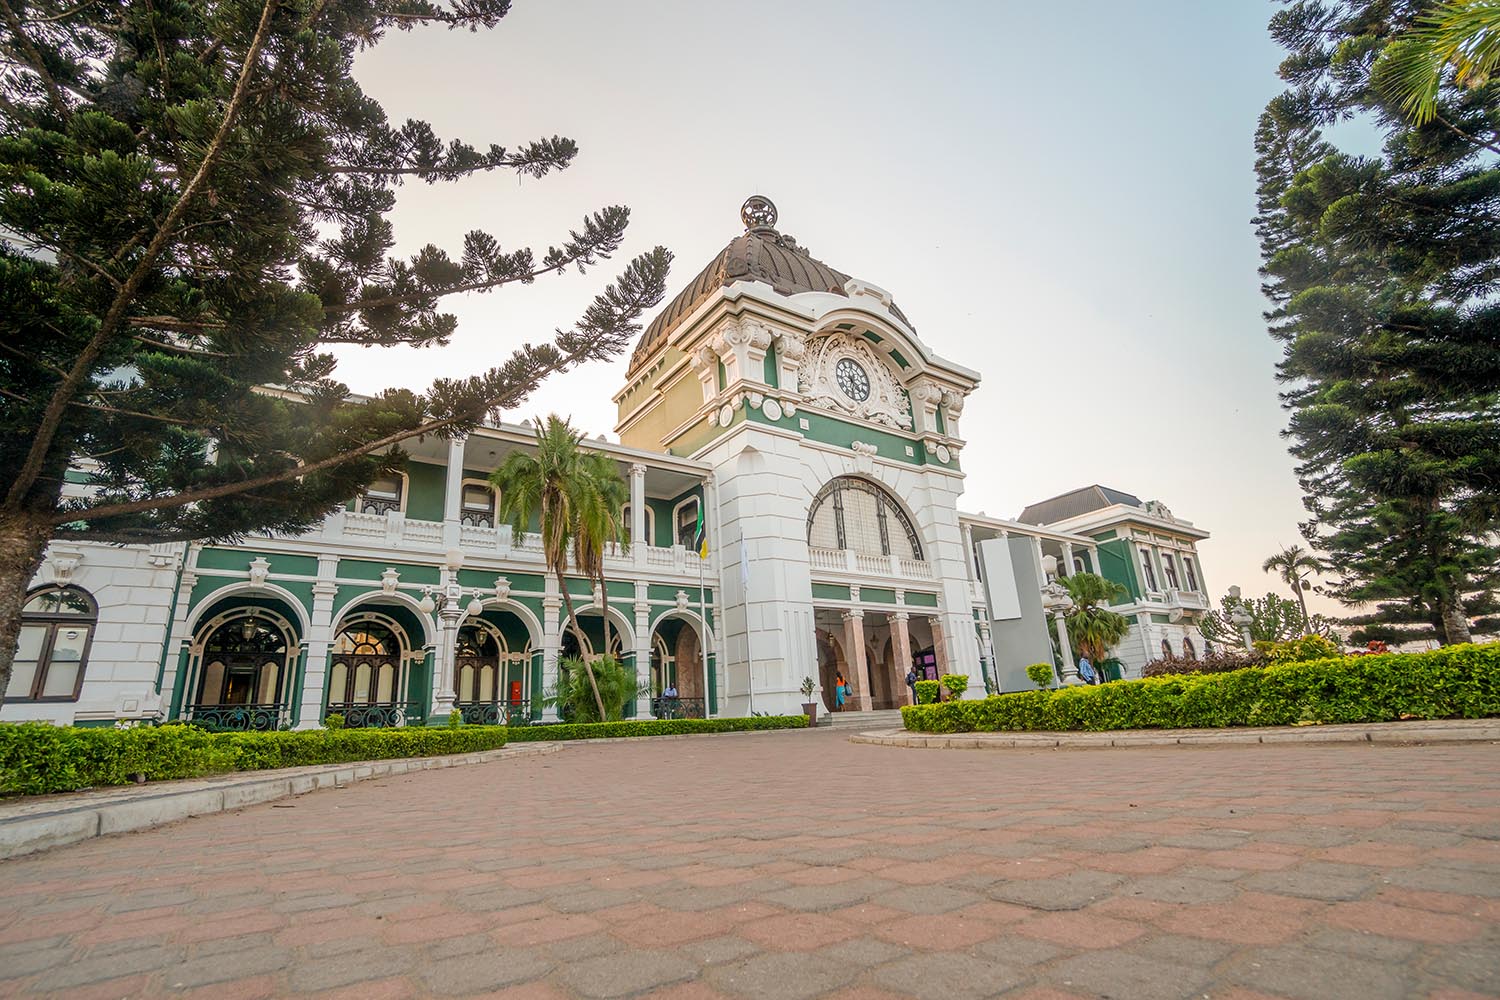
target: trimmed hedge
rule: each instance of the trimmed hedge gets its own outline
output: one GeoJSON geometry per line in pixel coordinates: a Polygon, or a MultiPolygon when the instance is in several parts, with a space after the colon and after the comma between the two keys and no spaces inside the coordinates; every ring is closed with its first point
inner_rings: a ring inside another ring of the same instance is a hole
{"type": "Polygon", "coordinates": [[[736,718],[640,720],[629,720],[602,723],[554,724],[533,724],[529,726],[511,728],[510,737],[513,742],[579,740],[606,738],[792,729],[805,728],[809,722],[806,715],[788,716],[761,716],[736,718]]]}
{"type": "Polygon", "coordinates": [[[938,680],[917,680],[914,684],[916,698],[919,704],[928,704],[937,703],[940,695],[941,684],[938,680]]]}
{"type": "Polygon", "coordinates": [[[1007,731],[1098,731],[1119,729],[1192,728],[1390,721],[1402,719],[1480,718],[1500,715],[1500,644],[1467,644],[1420,653],[1350,656],[1203,675],[1175,675],[1102,685],[1002,694],[978,700],[903,707],[903,723],[908,730],[937,733],[1007,731]]]}
{"type": "Polygon", "coordinates": [[[130,783],[133,774],[144,774],[147,780],[179,779],[224,772],[463,753],[503,747],[515,731],[502,726],[424,727],[263,732],[211,732],[196,726],[173,724],[122,729],[62,727],[44,723],[0,724],[0,794],[40,794],[130,783]]]}

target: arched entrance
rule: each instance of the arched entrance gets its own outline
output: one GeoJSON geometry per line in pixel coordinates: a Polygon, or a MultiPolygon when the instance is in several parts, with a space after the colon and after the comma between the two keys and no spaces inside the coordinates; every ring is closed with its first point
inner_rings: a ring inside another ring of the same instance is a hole
{"type": "Polygon", "coordinates": [[[281,615],[263,608],[250,607],[237,609],[211,618],[200,633],[198,666],[186,715],[195,723],[211,729],[273,731],[287,724],[298,649],[291,624],[281,615]]]}
{"type": "Polygon", "coordinates": [[[485,618],[468,620],[459,630],[455,650],[455,688],[457,703],[465,724],[502,724],[530,721],[532,682],[531,669],[532,651],[528,633],[519,619],[504,612],[490,611],[485,618]]]}
{"type": "Polygon", "coordinates": [[[707,718],[708,695],[704,687],[704,660],[697,619],[675,612],[664,616],[657,621],[652,633],[650,673],[651,697],[651,713],[658,718],[707,718]]]}
{"type": "Polygon", "coordinates": [[[411,645],[405,630],[393,619],[377,613],[366,612],[353,615],[343,623],[336,634],[330,652],[326,715],[341,715],[347,728],[367,728],[405,725],[415,712],[404,696],[408,680],[407,667],[411,645]]]}

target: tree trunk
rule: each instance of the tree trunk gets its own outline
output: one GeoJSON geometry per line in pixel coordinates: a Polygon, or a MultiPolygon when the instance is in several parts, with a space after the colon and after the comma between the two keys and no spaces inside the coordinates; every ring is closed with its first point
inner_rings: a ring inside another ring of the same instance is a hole
{"type": "Polygon", "coordinates": [[[6,511],[0,514],[0,705],[8,687],[21,626],[21,614],[30,582],[40,565],[50,537],[50,529],[41,518],[6,511]]]}
{"type": "MultiPolygon", "coordinates": [[[[572,600],[562,573],[558,573],[558,580],[565,605],[570,625],[578,642],[581,659],[586,642],[577,619],[572,600]]],[[[584,669],[587,677],[598,709],[600,722],[607,721],[603,703],[591,665],[584,659],[584,669]]]]}
{"type": "Polygon", "coordinates": [[[1459,595],[1454,594],[1439,601],[1439,608],[1442,618],[1443,645],[1448,645],[1472,642],[1472,638],[1462,599],[1459,595]]]}
{"type": "Polygon", "coordinates": [[[1300,606],[1302,618],[1302,634],[1305,635],[1310,632],[1310,620],[1306,605],[1304,592],[1301,586],[1301,581],[1299,577],[1293,584],[1300,606]]]}

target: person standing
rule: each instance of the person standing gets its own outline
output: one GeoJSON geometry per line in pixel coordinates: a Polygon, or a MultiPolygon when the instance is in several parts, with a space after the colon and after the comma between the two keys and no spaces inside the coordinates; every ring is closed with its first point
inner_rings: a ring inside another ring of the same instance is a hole
{"type": "Polygon", "coordinates": [[[836,673],[835,686],[835,693],[836,703],[835,710],[842,711],[847,695],[847,685],[841,671],[836,673]]]}
{"type": "Polygon", "coordinates": [[[1091,685],[1097,683],[1097,674],[1087,655],[1080,655],[1078,662],[1078,673],[1081,679],[1086,683],[1091,685]]]}
{"type": "Polygon", "coordinates": [[[905,680],[910,692],[910,704],[914,705],[918,703],[915,690],[915,685],[917,677],[914,667],[909,667],[905,680]]]}

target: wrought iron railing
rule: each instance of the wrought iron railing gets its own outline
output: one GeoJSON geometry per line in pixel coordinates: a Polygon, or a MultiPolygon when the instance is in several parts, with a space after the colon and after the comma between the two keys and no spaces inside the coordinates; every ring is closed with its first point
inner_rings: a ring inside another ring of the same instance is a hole
{"type": "Polygon", "coordinates": [[[422,723],[424,717],[420,702],[385,702],[381,703],[329,703],[324,717],[336,714],[344,717],[344,728],[390,728],[422,723]]]}
{"type": "Polygon", "coordinates": [[[245,705],[194,705],[189,707],[188,717],[191,722],[204,728],[216,731],[276,731],[285,722],[284,715],[285,705],[280,703],[245,705]]]}
{"type": "Polygon", "coordinates": [[[706,718],[706,701],[702,698],[688,698],[657,696],[651,700],[651,712],[653,717],[659,719],[699,719],[706,718]]]}
{"type": "Polygon", "coordinates": [[[531,704],[529,700],[511,700],[503,702],[459,702],[458,707],[465,724],[480,725],[528,725],[531,721],[531,704]]]}

